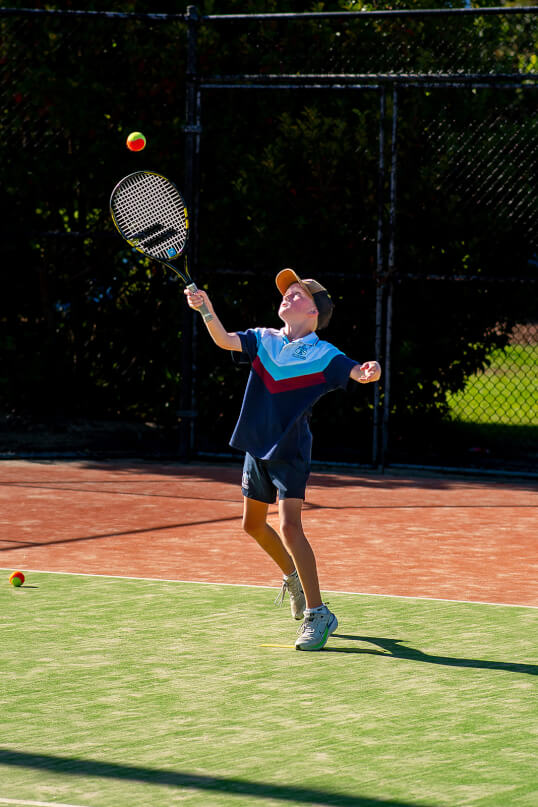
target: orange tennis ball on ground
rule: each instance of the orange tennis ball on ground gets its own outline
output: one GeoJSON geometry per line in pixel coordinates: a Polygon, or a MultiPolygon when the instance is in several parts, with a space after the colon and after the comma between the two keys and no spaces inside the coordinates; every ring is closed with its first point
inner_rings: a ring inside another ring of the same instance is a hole
{"type": "Polygon", "coordinates": [[[23,573],[19,571],[14,571],[10,576],[9,580],[10,584],[16,587],[20,586],[24,583],[25,577],[23,573]]]}
{"type": "Polygon", "coordinates": [[[130,151],[140,151],[144,149],[146,145],[146,139],[144,135],[140,132],[132,132],[127,138],[126,144],[130,151]]]}

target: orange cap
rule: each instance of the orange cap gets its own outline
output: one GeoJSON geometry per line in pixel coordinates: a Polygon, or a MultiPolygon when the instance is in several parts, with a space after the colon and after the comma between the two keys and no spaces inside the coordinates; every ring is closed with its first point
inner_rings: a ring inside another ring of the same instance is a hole
{"type": "Polygon", "coordinates": [[[297,283],[306,291],[313,300],[318,310],[318,330],[327,327],[331,318],[334,308],[334,304],[327,290],[317,281],[313,279],[301,279],[294,270],[287,268],[280,271],[275,278],[276,285],[283,296],[291,284],[297,283]]]}

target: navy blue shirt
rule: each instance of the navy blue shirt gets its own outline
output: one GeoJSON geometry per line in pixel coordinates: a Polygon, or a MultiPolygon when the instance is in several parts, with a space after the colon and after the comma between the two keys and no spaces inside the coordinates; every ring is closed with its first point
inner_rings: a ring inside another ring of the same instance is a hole
{"type": "Polygon", "coordinates": [[[315,332],[290,342],[282,330],[257,328],[237,333],[241,341],[242,353],[252,363],[239,418],[229,444],[260,459],[287,460],[299,458],[310,462],[312,437],[309,425],[312,407],[317,400],[330,391],[347,386],[351,370],[357,363],[328,342],[319,339],[315,332]]]}

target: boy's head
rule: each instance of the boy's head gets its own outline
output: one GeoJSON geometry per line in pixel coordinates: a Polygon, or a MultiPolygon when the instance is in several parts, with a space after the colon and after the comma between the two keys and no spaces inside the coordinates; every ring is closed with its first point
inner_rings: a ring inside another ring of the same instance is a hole
{"type": "Polygon", "coordinates": [[[312,330],[319,330],[328,326],[333,312],[334,305],[328,292],[323,286],[313,279],[300,279],[292,269],[287,268],[278,273],[276,277],[276,285],[283,297],[279,312],[280,317],[286,322],[290,316],[297,317],[312,318],[312,330]]]}

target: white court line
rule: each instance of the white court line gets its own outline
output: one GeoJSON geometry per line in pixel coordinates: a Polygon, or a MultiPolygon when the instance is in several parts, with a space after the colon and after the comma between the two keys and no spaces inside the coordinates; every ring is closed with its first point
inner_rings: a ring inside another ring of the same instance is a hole
{"type": "Polygon", "coordinates": [[[27,801],[29,800],[9,799],[0,797],[0,804],[17,805],[23,805],[27,807],[81,807],[81,805],[62,804],[55,802],[27,801]]]}
{"type": "MultiPolygon", "coordinates": [[[[152,582],[160,582],[210,586],[220,586],[263,589],[277,589],[281,587],[255,584],[231,583],[210,581],[200,581],[146,577],[124,576],[105,574],[84,573],[37,569],[20,568],[26,573],[49,574],[102,578],[124,580],[134,580],[152,582]]],[[[323,588],[321,593],[328,594],[336,594],[395,599],[426,601],[472,605],[485,605],[497,607],[525,608],[538,609],[538,605],[505,603],[471,600],[462,600],[421,596],[383,594],[379,593],[335,590],[323,588]]],[[[11,569],[0,567],[0,571],[11,571],[11,569]]]]}

